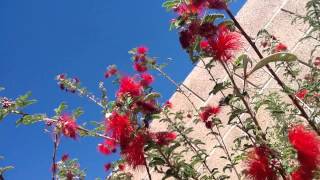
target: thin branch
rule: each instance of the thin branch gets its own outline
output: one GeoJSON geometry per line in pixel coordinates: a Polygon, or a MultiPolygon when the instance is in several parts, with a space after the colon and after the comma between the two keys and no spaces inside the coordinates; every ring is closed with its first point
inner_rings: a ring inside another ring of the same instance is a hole
{"type": "Polygon", "coordinates": [[[56,178],[57,167],[56,160],[56,156],[58,145],[59,137],[56,131],[54,134],[53,148],[52,163],[52,180],[55,180],[56,178]]]}

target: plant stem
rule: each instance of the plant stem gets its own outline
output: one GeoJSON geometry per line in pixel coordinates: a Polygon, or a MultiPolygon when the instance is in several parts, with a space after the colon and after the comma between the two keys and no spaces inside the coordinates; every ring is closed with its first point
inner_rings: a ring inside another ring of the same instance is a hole
{"type": "MultiPolygon", "coordinates": [[[[241,180],[241,177],[239,173],[233,163],[230,155],[224,141],[221,133],[219,129],[218,125],[216,125],[216,128],[219,136],[221,140],[221,145],[222,145],[226,155],[227,155],[227,157],[230,163],[236,174],[238,179],[241,180]]],[[[213,131],[211,127],[212,133],[213,131]]]]}
{"type": "Polygon", "coordinates": [[[144,164],[146,168],[149,179],[150,180],[152,180],[152,178],[149,167],[148,166],[146,158],[144,158],[144,164]]]}
{"type": "Polygon", "coordinates": [[[56,179],[55,175],[56,176],[57,167],[56,162],[56,156],[58,145],[58,137],[59,139],[57,132],[55,132],[54,137],[53,148],[52,163],[52,180],[55,180],[56,179]]]}
{"type": "MultiPolygon", "coordinates": [[[[243,35],[250,45],[254,50],[259,57],[261,59],[265,58],[263,56],[255,44],[241,26],[232,13],[227,7],[225,10],[230,17],[233,21],[234,22],[236,27],[240,30],[241,34],[243,35]]],[[[308,115],[302,106],[300,105],[298,100],[294,95],[286,93],[292,101],[294,105],[298,108],[301,113],[301,116],[305,118],[308,122],[311,127],[316,131],[319,136],[320,134],[320,132],[314,122],[310,119],[308,115]]],[[[278,76],[268,64],[266,66],[268,70],[274,78],[280,87],[285,91],[286,91],[286,86],[278,76]]]]}
{"type": "Polygon", "coordinates": [[[178,180],[182,180],[181,176],[180,178],[178,174],[179,173],[177,173],[175,168],[171,163],[168,157],[166,157],[162,150],[160,146],[157,147],[157,148],[161,156],[162,156],[169,167],[170,168],[172,169],[175,174],[175,178],[180,179],[178,180]]]}
{"type": "Polygon", "coordinates": [[[231,75],[225,63],[221,61],[220,62],[221,64],[228,75],[233,85],[234,89],[235,90],[237,95],[239,96],[246,108],[249,114],[257,128],[259,132],[260,134],[261,132],[262,139],[266,140],[265,134],[264,134],[260,125],[256,117],[254,112],[252,110],[249,104],[241,93],[239,88],[235,82],[233,77],[231,75]]]}
{"type": "Polygon", "coordinates": [[[209,167],[207,163],[206,162],[206,158],[204,159],[203,160],[201,156],[198,152],[198,150],[199,150],[201,149],[196,149],[192,144],[186,135],[182,133],[180,129],[173,123],[175,122],[172,122],[168,115],[165,113],[166,116],[169,121],[177,132],[182,136],[184,140],[190,147],[195,154],[202,159],[202,162],[205,167],[208,171],[209,173],[213,173],[212,172],[209,167]]]}

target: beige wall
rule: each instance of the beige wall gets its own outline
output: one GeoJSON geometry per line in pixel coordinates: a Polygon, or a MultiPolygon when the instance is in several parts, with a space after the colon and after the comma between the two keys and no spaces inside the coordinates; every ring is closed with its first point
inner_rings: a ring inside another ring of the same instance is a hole
{"type": "MultiPolygon", "coordinates": [[[[301,14],[303,14],[306,0],[248,0],[237,15],[237,19],[250,36],[255,37],[257,33],[260,29],[266,29],[287,45],[290,51],[297,54],[301,60],[308,62],[311,49],[314,42],[310,41],[298,42],[308,30],[308,26],[300,23],[293,25],[291,22],[294,17],[289,13],[282,10],[283,9],[301,14]]],[[[213,96],[207,95],[214,85],[209,79],[209,75],[203,67],[200,61],[194,68],[182,83],[201,96],[201,99],[195,96],[184,88],[182,88],[185,92],[198,108],[208,104],[213,105],[217,104],[222,95],[219,93],[213,96]]],[[[207,130],[202,123],[195,125],[187,119],[186,122],[187,126],[194,126],[195,131],[192,134],[193,137],[197,137],[208,143],[205,147],[211,156],[208,160],[208,164],[212,168],[224,162],[220,159],[221,152],[211,150],[214,141],[211,137],[206,137],[207,130]]],[[[260,92],[273,91],[280,88],[265,69],[261,69],[248,80],[254,84],[254,86],[249,86],[249,92],[260,92]]],[[[171,96],[171,101],[174,105],[174,110],[192,111],[192,106],[181,93],[177,92],[171,96]]],[[[230,148],[234,137],[241,133],[237,128],[228,126],[221,130],[225,141],[230,148]]],[[[218,66],[211,70],[216,79],[228,79],[222,68],[218,66]]],[[[134,179],[148,179],[144,168],[142,168],[134,173],[134,179]]],[[[244,44],[244,51],[257,61],[258,59],[256,55],[246,42],[244,44]]],[[[265,127],[268,121],[267,115],[263,112],[258,112],[257,117],[265,127]]],[[[219,116],[226,125],[227,115],[228,110],[227,106],[219,116]]],[[[159,130],[165,130],[165,125],[154,123],[152,128],[159,130]]],[[[154,179],[161,179],[161,175],[155,175],[154,179]]],[[[242,86],[242,80],[238,78],[239,86],[242,86]]],[[[307,69],[302,64],[301,69],[307,69]]],[[[281,69],[274,70],[279,73],[281,69]]],[[[230,89],[225,92],[232,92],[230,89]]],[[[279,74],[280,78],[284,76],[279,74]]],[[[198,170],[201,171],[201,166],[198,170]]],[[[234,177],[233,173],[231,176],[234,177]]]]}

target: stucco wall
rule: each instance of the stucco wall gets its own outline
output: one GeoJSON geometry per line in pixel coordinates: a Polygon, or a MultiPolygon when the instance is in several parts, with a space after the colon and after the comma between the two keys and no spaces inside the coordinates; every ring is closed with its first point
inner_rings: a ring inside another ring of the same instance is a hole
{"type": "MultiPolygon", "coordinates": [[[[292,24],[293,15],[283,10],[286,10],[300,14],[304,14],[306,0],[248,0],[237,15],[237,19],[250,36],[255,37],[257,33],[260,29],[266,29],[287,45],[290,51],[297,54],[300,60],[307,62],[310,57],[310,52],[315,42],[309,41],[299,42],[299,39],[303,37],[308,30],[308,26],[301,23],[292,24]]],[[[181,87],[198,108],[207,105],[217,105],[222,95],[221,93],[209,96],[209,92],[214,86],[207,71],[203,67],[202,62],[199,62],[185,79],[183,84],[199,95],[200,98],[194,95],[184,87],[181,87]]],[[[215,141],[210,137],[205,136],[208,131],[201,122],[195,126],[190,119],[186,119],[187,126],[193,126],[195,131],[192,134],[193,137],[197,137],[207,143],[205,147],[210,154],[208,162],[211,169],[224,161],[219,158],[223,153],[216,150],[211,150],[215,141]]],[[[263,93],[269,91],[275,91],[280,89],[280,88],[266,69],[261,69],[250,77],[249,81],[253,84],[248,87],[250,92],[259,92],[263,93]]],[[[192,111],[192,106],[185,97],[185,96],[178,92],[172,95],[170,100],[174,105],[173,110],[177,110],[192,111]]],[[[241,133],[236,127],[226,126],[222,131],[223,137],[230,151],[233,139],[241,133]]],[[[215,79],[223,80],[228,78],[220,66],[217,66],[212,69],[212,73],[215,79]]],[[[265,126],[268,122],[268,114],[259,110],[257,117],[261,124],[265,126]]],[[[148,179],[145,170],[142,168],[134,173],[134,179],[148,179]]],[[[244,43],[244,51],[254,59],[258,60],[257,56],[248,44],[244,43]]],[[[219,116],[225,125],[228,119],[228,109],[226,106],[219,116]]],[[[165,130],[165,125],[156,122],[152,124],[152,128],[159,130],[165,130]]],[[[281,73],[281,69],[274,69],[283,80],[281,73]]],[[[237,80],[239,86],[242,86],[242,81],[240,77],[237,80]]],[[[232,89],[227,89],[224,94],[232,93],[232,89]]],[[[154,176],[154,179],[161,179],[161,176],[154,176]]],[[[301,69],[306,69],[305,65],[301,65],[301,69]]],[[[202,171],[202,167],[199,167],[199,171],[202,171]]],[[[315,53],[320,55],[320,51],[315,53]]],[[[234,178],[234,173],[230,175],[234,178]]]]}

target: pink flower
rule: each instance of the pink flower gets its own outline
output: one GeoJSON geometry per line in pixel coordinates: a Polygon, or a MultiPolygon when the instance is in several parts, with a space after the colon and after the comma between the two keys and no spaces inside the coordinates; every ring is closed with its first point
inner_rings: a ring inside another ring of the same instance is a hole
{"type": "Polygon", "coordinates": [[[137,49],[137,53],[140,54],[146,54],[147,53],[149,49],[147,47],[143,46],[139,46],[137,49]]]}
{"type": "Polygon", "coordinates": [[[122,150],[121,154],[129,165],[130,165],[134,168],[138,167],[136,166],[144,165],[145,161],[144,152],[144,146],[146,141],[145,140],[144,135],[140,133],[141,134],[137,134],[122,150]]]}
{"type": "Polygon", "coordinates": [[[104,165],[104,167],[105,171],[109,171],[112,165],[110,164],[112,163],[108,163],[104,165]]]}
{"type": "Polygon", "coordinates": [[[169,101],[166,101],[164,105],[165,108],[171,108],[169,109],[173,108],[173,104],[169,101]]]}
{"type": "Polygon", "coordinates": [[[274,48],[274,52],[279,52],[286,51],[287,50],[287,46],[282,43],[278,43],[274,48]]]}
{"type": "Polygon", "coordinates": [[[320,57],[316,57],[314,64],[316,66],[320,66],[320,57]]]}
{"type": "Polygon", "coordinates": [[[75,139],[76,139],[77,134],[77,130],[78,126],[75,121],[73,117],[69,115],[65,114],[64,114],[59,117],[59,123],[61,124],[62,132],[65,136],[75,139]]]}
{"type": "Polygon", "coordinates": [[[140,83],[143,87],[147,87],[150,86],[150,85],[154,80],[153,76],[151,74],[147,73],[143,73],[142,75],[141,73],[141,79],[140,83]]]}
{"type": "Polygon", "coordinates": [[[308,90],[307,89],[303,89],[299,91],[295,94],[299,99],[303,100],[308,93],[308,90]]]}
{"type": "Polygon", "coordinates": [[[176,139],[177,135],[175,133],[171,132],[158,132],[154,134],[155,138],[154,136],[154,140],[157,144],[161,146],[168,145],[173,141],[176,139]]]}
{"type": "Polygon", "coordinates": [[[213,38],[209,39],[209,43],[211,47],[213,56],[218,60],[221,61],[229,61],[234,56],[234,52],[240,50],[241,46],[240,36],[239,34],[235,32],[231,32],[226,26],[220,26],[217,31],[215,36],[213,38]]]}
{"type": "Polygon", "coordinates": [[[202,49],[206,49],[210,46],[209,45],[208,41],[204,40],[205,41],[201,41],[200,44],[200,48],[202,49]]]}
{"type": "Polygon", "coordinates": [[[132,97],[140,96],[142,93],[142,86],[133,79],[134,78],[129,77],[125,76],[127,77],[122,77],[120,80],[120,86],[118,92],[117,91],[117,96],[120,97],[127,94],[131,96],[132,97]]]}
{"type": "Polygon", "coordinates": [[[278,179],[276,173],[272,168],[269,161],[270,151],[267,147],[256,147],[251,151],[249,153],[246,161],[247,167],[245,172],[248,178],[252,179],[253,180],[276,180],[278,179]]]}
{"type": "Polygon", "coordinates": [[[111,152],[115,152],[116,150],[116,144],[115,140],[106,139],[104,143],[102,144],[98,144],[98,151],[103,154],[107,155],[111,153],[111,152]]]}
{"type": "Polygon", "coordinates": [[[61,159],[63,162],[67,161],[69,159],[69,155],[68,154],[64,154],[61,159]]]}

